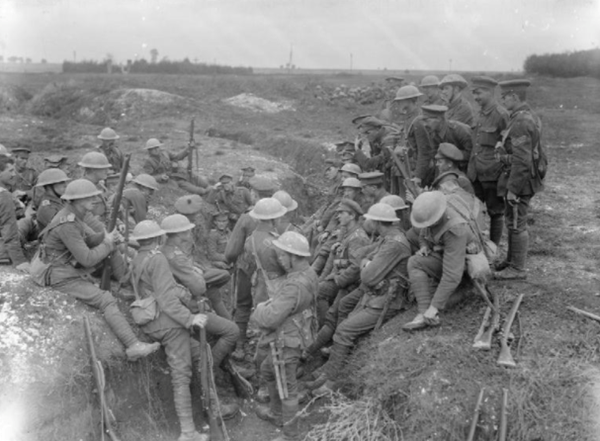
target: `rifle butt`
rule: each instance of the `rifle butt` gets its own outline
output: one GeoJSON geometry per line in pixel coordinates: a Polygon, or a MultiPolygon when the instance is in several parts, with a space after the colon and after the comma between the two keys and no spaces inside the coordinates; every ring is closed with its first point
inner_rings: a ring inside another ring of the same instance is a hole
{"type": "Polygon", "coordinates": [[[498,358],[497,364],[507,367],[515,367],[516,364],[510,352],[510,348],[508,344],[508,338],[512,324],[516,316],[519,307],[523,299],[524,295],[520,294],[513,304],[510,311],[506,321],[502,330],[501,349],[500,354],[498,358]]]}
{"type": "Polygon", "coordinates": [[[473,348],[487,350],[491,349],[491,339],[490,342],[490,348],[486,347],[485,343],[484,336],[486,336],[486,329],[490,328],[491,324],[491,317],[492,309],[488,306],[485,311],[481,325],[475,338],[474,339],[473,348]]]}
{"type": "Polygon", "coordinates": [[[497,362],[498,365],[506,367],[516,367],[516,364],[512,355],[510,351],[510,348],[507,343],[503,339],[501,343],[501,350],[497,362]]]}

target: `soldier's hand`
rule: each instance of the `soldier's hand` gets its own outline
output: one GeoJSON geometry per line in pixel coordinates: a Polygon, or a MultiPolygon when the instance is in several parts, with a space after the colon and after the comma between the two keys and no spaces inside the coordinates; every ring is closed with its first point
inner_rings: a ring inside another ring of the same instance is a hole
{"type": "Polygon", "coordinates": [[[426,323],[427,323],[431,325],[435,325],[439,324],[438,309],[432,306],[431,306],[425,311],[424,316],[426,323]]]}
{"type": "Polygon", "coordinates": [[[163,183],[168,181],[169,179],[168,175],[164,174],[160,175],[158,180],[163,183]]]}
{"type": "Polygon", "coordinates": [[[416,253],[416,255],[423,256],[428,256],[430,253],[430,249],[426,246],[422,246],[416,253]]]}
{"type": "Polygon", "coordinates": [[[328,281],[334,281],[335,283],[335,274],[330,274],[323,280],[328,281]]]}
{"type": "Polygon", "coordinates": [[[197,327],[204,328],[206,324],[207,320],[207,315],[203,314],[195,314],[193,317],[192,327],[197,327]]]}
{"type": "Polygon", "coordinates": [[[507,201],[511,206],[519,203],[519,199],[516,194],[515,194],[511,191],[509,189],[506,197],[507,201]]]}
{"type": "Polygon", "coordinates": [[[414,177],[410,180],[414,182],[417,187],[421,187],[422,182],[421,178],[415,177],[414,177]]]}
{"type": "Polygon", "coordinates": [[[30,263],[28,262],[24,262],[16,266],[16,269],[22,272],[29,273],[30,271],[30,263]]]}
{"type": "Polygon", "coordinates": [[[405,198],[405,202],[409,203],[413,203],[415,199],[411,192],[408,190],[406,190],[405,198]]]}

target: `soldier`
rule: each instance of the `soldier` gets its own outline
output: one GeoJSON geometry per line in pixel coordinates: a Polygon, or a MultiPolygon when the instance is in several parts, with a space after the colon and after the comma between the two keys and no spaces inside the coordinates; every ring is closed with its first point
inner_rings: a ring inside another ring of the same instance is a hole
{"type": "Polygon", "coordinates": [[[502,133],[507,127],[509,116],[507,111],[495,101],[495,90],[497,83],[494,79],[487,77],[473,77],[472,82],[472,89],[475,100],[480,107],[473,134],[474,144],[467,171],[469,179],[473,182],[475,193],[486,205],[490,219],[490,238],[497,246],[500,242],[504,226],[504,215],[505,207],[503,195],[498,193],[498,180],[502,171],[503,165],[495,156],[495,146],[502,138],[502,133]]]}
{"type": "Polygon", "coordinates": [[[473,127],[475,117],[472,105],[464,98],[463,93],[464,90],[468,85],[467,81],[460,75],[456,74],[449,74],[442,79],[439,86],[441,90],[441,96],[448,108],[447,115],[448,120],[457,121],[467,125],[469,127],[473,127]]]}
{"type": "Polygon", "coordinates": [[[322,325],[327,311],[336,298],[352,291],[358,284],[360,271],[357,250],[369,243],[369,239],[359,223],[359,219],[363,212],[359,204],[349,199],[342,199],[336,210],[342,233],[341,237],[331,245],[327,259],[332,265],[325,265],[325,269],[321,274],[317,299],[317,315],[320,326],[322,325]]]}
{"type": "Polygon", "coordinates": [[[448,120],[446,113],[448,109],[446,106],[432,105],[430,106],[422,106],[423,116],[424,122],[429,132],[433,150],[437,151],[441,143],[446,142],[454,145],[463,153],[465,160],[460,166],[460,170],[466,170],[467,161],[471,154],[472,148],[472,133],[470,128],[461,122],[448,120]]]}
{"type": "Polygon", "coordinates": [[[190,387],[194,363],[199,366],[201,349],[199,344],[191,335],[195,328],[207,326],[208,314],[193,314],[185,304],[189,300],[190,294],[175,282],[166,257],[159,249],[159,240],[165,233],[154,221],[146,220],[136,225],[132,237],[142,246],[132,263],[132,278],[141,299],[155,298],[156,314],[152,319],[138,323],[143,332],[160,345],[164,347],[171,375],[175,408],[181,431],[178,441],[208,441],[208,435],[198,433],[194,424],[191,392],[190,387]]]}
{"type": "MultiPolygon", "coordinates": [[[[110,196],[108,191],[103,183],[106,179],[108,175],[108,170],[112,167],[105,155],[99,152],[89,152],[83,156],[78,165],[83,168],[83,178],[93,183],[99,191],[99,197],[95,199],[93,213],[102,224],[107,224],[110,208],[108,201],[110,196]]],[[[98,231],[98,227],[92,227],[98,231]]]]}
{"type": "Polygon", "coordinates": [[[63,155],[52,155],[44,158],[45,169],[52,168],[58,168],[66,172],[68,171],[68,157],[63,155]]]}
{"type": "Polygon", "coordinates": [[[239,179],[236,185],[248,188],[250,190],[252,187],[250,183],[251,177],[252,179],[255,175],[255,168],[251,167],[252,166],[249,166],[242,168],[242,175],[239,179]]]}
{"type": "Polygon", "coordinates": [[[385,196],[389,194],[384,187],[383,177],[383,173],[379,172],[369,172],[358,175],[362,186],[362,192],[365,198],[365,204],[370,206],[380,201],[385,196]]]}
{"type": "MultiPolygon", "coordinates": [[[[430,185],[434,175],[433,159],[434,151],[432,148],[428,133],[422,118],[418,103],[418,99],[422,95],[415,86],[403,86],[398,92],[394,101],[394,105],[403,117],[402,125],[403,135],[399,146],[407,149],[414,182],[419,186],[423,186],[430,185]]],[[[406,190],[402,184],[400,187],[400,194],[405,194],[406,190]]]]}
{"type": "Polygon", "coordinates": [[[238,187],[233,185],[233,177],[228,174],[222,174],[219,179],[219,183],[206,195],[206,201],[216,207],[218,211],[227,211],[229,214],[230,227],[232,228],[240,217],[253,203],[250,191],[244,187],[238,187]]]}
{"type": "Polygon", "coordinates": [[[450,297],[455,291],[462,279],[465,268],[465,262],[467,251],[467,246],[472,247],[476,239],[466,219],[448,205],[446,196],[440,191],[424,192],[416,198],[412,208],[411,219],[413,226],[421,229],[420,238],[421,249],[408,260],[408,271],[412,290],[417,300],[418,314],[413,320],[402,327],[406,330],[414,330],[426,327],[439,325],[439,319],[438,312],[444,309],[450,297]]]}
{"type": "Polygon", "coordinates": [[[425,96],[425,98],[422,105],[440,105],[444,104],[440,92],[440,82],[438,77],[433,75],[426,75],[421,81],[419,85],[425,96]]]}
{"type": "Polygon", "coordinates": [[[361,167],[356,164],[352,163],[345,163],[340,170],[340,171],[342,182],[346,179],[349,178],[358,178],[358,175],[362,173],[361,167]]]}
{"type": "Polygon", "coordinates": [[[445,181],[451,180],[455,180],[462,189],[471,194],[475,194],[473,187],[470,180],[463,172],[459,170],[459,164],[464,163],[464,155],[457,147],[449,143],[441,143],[435,156],[436,166],[438,174],[431,187],[437,189],[442,186],[445,181]]]}
{"type": "Polygon", "coordinates": [[[17,190],[26,192],[30,199],[32,196],[32,190],[37,180],[38,173],[32,168],[28,166],[28,162],[31,151],[29,148],[23,147],[16,147],[11,150],[14,161],[16,177],[13,187],[13,191],[17,190]]]}
{"type": "Polygon", "coordinates": [[[124,161],[124,156],[122,152],[115,143],[120,138],[114,130],[106,126],[97,137],[102,143],[97,147],[100,152],[104,154],[111,165],[113,170],[117,172],[121,171],[124,161]]]}
{"type": "Polygon", "coordinates": [[[224,304],[218,287],[206,284],[202,270],[195,265],[189,255],[182,251],[183,246],[191,239],[191,231],[195,226],[186,217],[180,214],[175,214],[166,217],[161,223],[161,228],[167,235],[166,241],[160,250],[168,260],[169,266],[175,280],[189,290],[193,301],[200,302],[203,296],[208,299],[214,312],[207,313],[206,331],[218,337],[218,342],[212,347],[213,366],[218,368],[223,360],[232,352],[239,335],[239,329],[233,322],[224,304]]]}
{"type": "MultiPolygon", "coordinates": [[[[252,256],[244,253],[244,246],[248,237],[250,236],[257,226],[258,222],[247,213],[244,213],[236,224],[233,230],[229,241],[225,250],[225,256],[228,262],[235,265],[237,269],[236,278],[237,283],[235,288],[237,295],[237,300],[234,319],[240,330],[240,337],[232,357],[238,361],[244,358],[244,346],[247,341],[247,328],[253,304],[251,289],[252,284],[251,280],[255,266],[253,262],[252,256]]],[[[253,191],[259,198],[267,198],[272,196],[275,189],[273,182],[268,179],[260,177],[256,177],[251,180],[253,187],[253,191]]]]}
{"type": "Polygon", "coordinates": [[[158,184],[154,177],[142,173],[132,179],[129,185],[124,189],[122,197],[123,199],[122,204],[123,208],[127,209],[128,213],[126,217],[130,223],[130,228],[132,231],[136,224],[146,219],[151,197],[158,188],[158,184]]]}
{"type": "Polygon", "coordinates": [[[411,254],[410,246],[403,232],[392,207],[382,203],[377,203],[370,208],[365,217],[374,222],[375,228],[381,239],[376,245],[368,249],[370,251],[362,261],[360,276],[361,286],[347,296],[358,303],[356,309],[343,321],[339,321],[333,336],[333,343],[329,360],[321,369],[322,374],[311,384],[306,384],[312,388],[320,387],[314,391],[314,395],[322,395],[332,390],[336,379],[358,338],[373,330],[379,321],[385,322],[397,314],[404,305],[408,288],[407,262],[411,254]]]}
{"type": "Polygon", "coordinates": [[[29,270],[29,263],[25,257],[22,249],[13,198],[9,190],[12,186],[16,176],[14,161],[7,152],[4,154],[0,154],[0,264],[11,264],[20,270],[25,271],[29,270]]]}
{"type": "Polygon", "coordinates": [[[296,212],[298,205],[297,201],[292,198],[285,190],[280,190],[275,192],[272,197],[277,200],[283,205],[286,210],[286,214],[285,214],[278,220],[277,225],[277,230],[280,235],[287,231],[293,231],[300,232],[300,227],[294,223],[295,219],[296,212]]]}
{"type": "Polygon", "coordinates": [[[212,266],[219,269],[228,270],[231,266],[228,262],[224,254],[228,240],[231,235],[231,231],[229,228],[229,214],[226,212],[219,212],[213,217],[214,223],[214,228],[209,231],[207,249],[208,249],[207,256],[212,266]]]}
{"type": "Polygon", "coordinates": [[[504,165],[504,169],[498,184],[498,192],[504,196],[506,202],[505,215],[509,231],[507,256],[505,261],[498,266],[498,271],[494,273],[494,278],[506,280],[526,278],[526,260],[529,242],[529,236],[527,228],[527,221],[530,201],[535,194],[543,189],[543,179],[545,175],[546,159],[541,147],[541,123],[526,101],[526,91],[530,84],[529,80],[512,80],[499,83],[504,106],[510,113],[510,119],[507,126],[503,144],[498,144],[497,153],[504,165]]]}
{"type": "MultiPolygon", "coordinates": [[[[408,206],[405,202],[403,198],[397,195],[390,195],[383,197],[379,202],[391,206],[394,210],[396,215],[400,220],[402,230],[406,232],[407,238],[409,238],[408,233],[412,226],[410,222],[410,211],[408,206]]],[[[418,238],[418,232],[417,234],[417,240],[418,238]]]]}
{"type": "Polygon", "coordinates": [[[315,297],[317,286],[317,276],[308,263],[310,253],[308,241],[301,234],[294,232],[287,232],[272,242],[277,259],[285,270],[287,276],[277,296],[257,306],[251,318],[261,330],[260,346],[271,345],[272,349],[261,364],[261,375],[267,383],[270,400],[269,407],[257,407],[258,416],[278,426],[283,426],[283,435],[273,441],[295,440],[298,436],[298,388],[296,376],[297,367],[302,350],[309,346],[313,339],[312,328],[314,319],[315,297]],[[285,375],[277,375],[275,369],[285,373],[285,375]],[[279,380],[282,394],[277,388],[279,380]]]}
{"type": "Polygon", "coordinates": [[[104,291],[92,283],[90,276],[106,258],[110,256],[113,275],[117,280],[126,275],[126,268],[120,253],[114,252],[121,237],[116,231],[96,233],[88,223],[94,208],[94,201],[101,193],[89,180],[77,179],[68,184],[62,197],[67,203],[54,217],[40,237],[40,249],[42,250],[32,264],[32,277],[39,283],[70,295],[90,306],[100,310],[110,328],[125,347],[127,357],[132,361],[150,354],[159,349],[160,345],[155,343],[149,344],[140,342],[119,309],[115,300],[109,291],[104,291]],[[38,268],[39,272],[33,269],[38,268]]]}
{"type": "Polygon", "coordinates": [[[173,163],[188,157],[190,151],[187,147],[176,153],[167,151],[160,148],[163,144],[157,138],[151,138],[146,143],[143,149],[147,151],[148,156],[144,164],[143,168],[146,173],[155,177],[158,182],[163,183],[168,182],[170,178],[174,178],[178,186],[183,190],[189,193],[201,195],[207,194],[209,190],[209,181],[199,175],[187,176],[183,172],[178,170],[177,164],[173,163]]]}
{"type": "Polygon", "coordinates": [[[56,168],[43,171],[39,176],[35,186],[44,190],[40,198],[40,202],[36,217],[39,231],[43,231],[50,223],[54,217],[64,206],[64,202],[61,198],[65,191],[67,182],[71,180],[64,171],[56,168]]]}
{"type": "Polygon", "coordinates": [[[369,158],[374,158],[380,154],[382,150],[381,145],[383,138],[386,133],[386,127],[387,122],[370,115],[364,115],[353,119],[352,121],[356,126],[359,132],[358,137],[358,149],[355,158],[363,171],[373,171],[377,165],[370,162],[367,167],[365,164],[369,158]]]}

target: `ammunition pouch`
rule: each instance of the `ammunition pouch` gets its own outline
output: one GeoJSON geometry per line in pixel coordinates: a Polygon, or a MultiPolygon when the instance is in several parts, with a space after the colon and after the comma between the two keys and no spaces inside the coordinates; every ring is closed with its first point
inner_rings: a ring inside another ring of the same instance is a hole
{"type": "Polygon", "coordinates": [[[143,326],[156,319],[159,315],[159,311],[157,303],[154,297],[152,295],[148,296],[148,297],[134,301],[130,306],[130,312],[135,324],[139,326],[143,326]]]}

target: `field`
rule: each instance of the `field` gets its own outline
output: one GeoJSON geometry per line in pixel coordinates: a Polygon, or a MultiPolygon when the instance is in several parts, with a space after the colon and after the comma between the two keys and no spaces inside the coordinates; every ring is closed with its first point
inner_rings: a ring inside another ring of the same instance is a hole
{"type": "MultiPolygon", "coordinates": [[[[513,299],[522,293],[526,295],[513,329],[516,338],[513,351],[518,366],[510,371],[496,365],[498,347],[489,352],[476,352],[471,345],[486,306],[473,292],[442,317],[442,327],[408,335],[399,328],[414,316],[414,308],[404,312],[359,345],[347,369],[342,390],[358,404],[367,403],[396,422],[375,439],[464,441],[481,386],[487,390],[476,440],[493,440],[498,423],[500,399],[503,387],[509,391],[509,441],[600,441],[600,414],[599,323],[576,315],[565,308],[570,305],[600,314],[600,291],[598,268],[600,233],[597,189],[600,184],[600,81],[586,78],[566,79],[534,78],[528,101],[544,121],[543,139],[551,160],[545,191],[533,198],[528,281],[489,285],[501,295],[503,316],[507,314],[513,299]]],[[[133,171],[140,169],[145,154],[140,149],[149,137],[158,137],[171,149],[186,145],[190,120],[194,116],[201,155],[198,170],[214,180],[225,170],[237,176],[242,165],[253,164],[258,173],[274,177],[299,200],[304,216],[316,209],[323,183],[321,173],[330,143],[355,137],[351,118],[376,111],[378,104],[361,105],[351,100],[326,102],[317,98],[317,86],[327,89],[343,84],[360,87],[383,81],[383,75],[259,75],[239,77],[129,76],[35,74],[0,74],[0,142],[10,148],[22,144],[33,148],[33,164],[41,165],[43,156],[59,153],[68,155],[74,173],[78,159],[96,144],[96,135],[108,124],[120,134],[119,146],[132,156],[133,171]],[[266,113],[233,106],[222,101],[243,93],[292,106],[294,110],[266,113]],[[207,137],[208,128],[220,136],[207,137]]],[[[177,432],[164,359],[158,356],[130,367],[122,360],[122,351],[97,314],[54,291],[42,290],[4,266],[0,270],[0,410],[0,424],[9,440],[38,440],[93,439],[97,411],[81,328],[81,313],[91,314],[101,358],[107,362],[112,404],[123,440],[159,440],[175,438],[177,432]]],[[[252,402],[244,403],[244,417],[229,424],[232,441],[259,441],[276,434],[268,425],[252,417],[252,402]]],[[[302,422],[305,432],[326,420],[328,410],[351,409],[351,401],[321,400],[311,407],[312,414],[302,422]]],[[[155,196],[156,218],[172,211],[172,201],[178,190],[168,187],[155,196]]],[[[318,438],[314,431],[311,439],[343,439],[338,432],[318,438]]],[[[409,82],[420,78],[406,73],[409,82]]]]}

